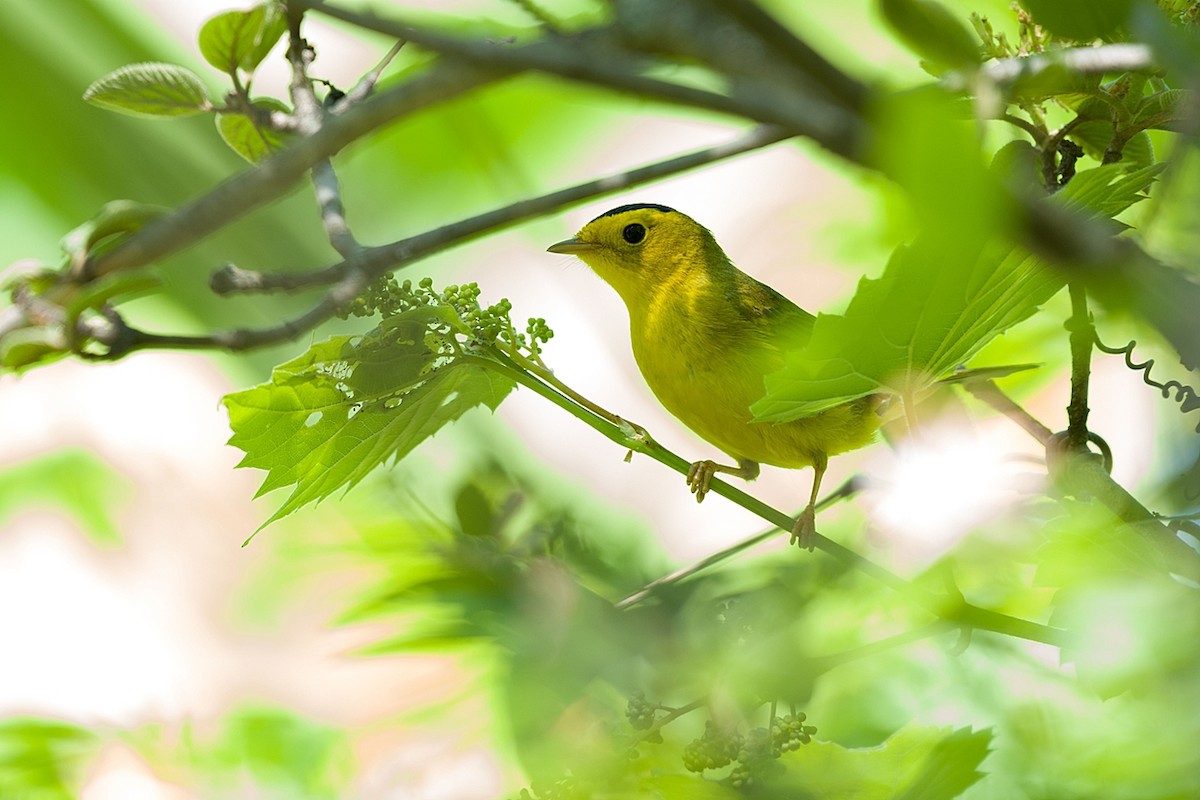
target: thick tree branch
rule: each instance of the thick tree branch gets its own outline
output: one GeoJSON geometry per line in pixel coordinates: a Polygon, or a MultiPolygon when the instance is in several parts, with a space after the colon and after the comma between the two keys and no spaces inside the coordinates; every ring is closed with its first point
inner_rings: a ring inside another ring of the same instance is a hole
{"type": "MultiPolygon", "coordinates": [[[[1010,95],[1019,95],[1025,87],[1035,83],[1039,91],[1046,91],[1048,81],[1064,85],[1074,77],[1119,72],[1156,70],[1157,66],[1149,45],[1130,43],[1120,43],[1091,47],[1070,48],[987,62],[980,69],[981,76],[1010,95]]],[[[959,73],[951,73],[942,80],[942,85],[951,91],[968,91],[974,76],[959,73]]]]}
{"type": "Polygon", "coordinates": [[[1072,314],[1067,323],[1072,365],[1070,398],[1068,408],[1067,444],[1072,451],[1081,452],[1086,451],[1088,440],[1087,419],[1090,411],[1088,403],[1091,349],[1095,336],[1088,310],[1085,290],[1077,280],[1068,285],[1072,308],[1072,314]]]}
{"type": "Polygon", "coordinates": [[[779,125],[810,138],[835,153],[858,163],[865,159],[867,128],[860,117],[822,97],[767,89],[760,96],[741,91],[727,95],[648,77],[629,67],[645,61],[644,57],[621,47],[618,32],[609,30],[517,47],[500,47],[481,41],[471,41],[422,30],[366,12],[355,12],[317,0],[294,0],[306,8],[385,35],[400,38],[455,59],[493,69],[513,71],[534,70],[642,96],[779,125]]]}

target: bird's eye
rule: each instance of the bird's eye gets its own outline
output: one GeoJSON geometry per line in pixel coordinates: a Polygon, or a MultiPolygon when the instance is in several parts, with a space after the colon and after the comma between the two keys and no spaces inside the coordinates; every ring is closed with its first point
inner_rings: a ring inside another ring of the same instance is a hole
{"type": "Polygon", "coordinates": [[[628,243],[633,244],[638,244],[642,242],[646,235],[646,228],[642,225],[638,223],[633,223],[628,225],[623,229],[622,234],[623,239],[628,243]]]}

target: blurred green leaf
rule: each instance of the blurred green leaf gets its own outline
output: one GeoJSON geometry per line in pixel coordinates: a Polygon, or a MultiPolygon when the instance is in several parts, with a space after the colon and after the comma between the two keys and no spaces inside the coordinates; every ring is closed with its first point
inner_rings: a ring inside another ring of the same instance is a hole
{"type": "Polygon", "coordinates": [[[1031,13],[1036,23],[1042,26],[1058,37],[1083,42],[1088,42],[1098,38],[1115,39],[1119,28],[1127,23],[1135,0],[1019,0],[1021,5],[1031,13]]]}
{"type": "MultiPolygon", "coordinates": [[[[1159,4],[1148,2],[1138,2],[1132,7],[1131,24],[1133,34],[1139,41],[1143,41],[1152,46],[1157,63],[1168,70],[1170,79],[1178,85],[1187,85],[1193,82],[1200,71],[1200,33],[1194,23],[1190,25],[1178,24],[1166,14],[1159,4]]],[[[1180,11],[1190,10],[1187,3],[1177,3],[1180,11]]]]}
{"type": "Polygon", "coordinates": [[[968,728],[954,730],[912,724],[898,731],[882,744],[874,748],[851,749],[829,742],[815,741],[795,751],[784,754],[779,760],[788,770],[768,786],[777,791],[804,793],[797,796],[828,798],[854,797],[858,800],[949,800],[956,797],[983,777],[978,768],[988,753],[993,735],[990,730],[973,731],[968,728]]]}
{"type": "Polygon", "coordinates": [[[227,722],[222,739],[213,750],[213,756],[232,777],[245,770],[254,776],[262,785],[298,798],[334,798],[342,796],[344,775],[338,774],[349,766],[349,755],[342,732],[308,721],[289,711],[264,708],[238,710],[227,722]]]}
{"type": "Polygon", "coordinates": [[[197,75],[184,67],[163,63],[138,63],[122,67],[93,82],[84,92],[83,99],[87,102],[100,107],[136,116],[151,117],[170,117],[189,116],[211,109],[207,88],[197,75]]]}
{"type": "Polygon", "coordinates": [[[1073,644],[1063,652],[1064,661],[1074,661],[1080,680],[1103,697],[1111,697],[1150,681],[1162,670],[1185,669],[1196,653],[1190,643],[1200,638],[1200,594],[1169,577],[1176,565],[1150,539],[1092,503],[1061,502],[1064,513],[1045,527],[1046,543],[1038,550],[1035,585],[1057,588],[1050,622],[1069,631],[1073,644]]]}
{"type": "Polygon", "coordinates": [[[950,69],[969,69],[977,66],[981,60],[980,43],[964,22],[943,5],[935,0],[879,0],[879,6],[887,23],[913,51],[931,63],[950,69]]]}
{"type": "Polygon", "coordinates": [[[57,451],[25,462],[18,467],[0,472],[0,520],[9,517],[19,509],[42,504],[64,510],[75,518],[97,544],[112,546],[120,543],[120,531],[116,518],[116,507],[128,494],[128,487],[109,466],[87,451],[70,449],[57,451]]]}
{"type": "Polygon", "coordinates": [[[127,272],[114,273],[90,282],[74,294],[65,308],[69,317],[77,317],[87,309],[99,309],[105,304],[115,299],[127,300],[146,294],[162,286],[162,282],[160,278],[148,270],[135,270],[127,272]]]}
{"type": "Polygon", "coordinates": [[[1176,129],[1179,123],[1187,119],[1185,105],[1193,95],[1191,91],[1177,90],[1164,90],[1150,95],[1142,99],[1136,110],[1133,122],[1140,129],[1176,129]]]}
{"type": "MultiPolygon", "coordinates": [[[[1070,138],[1079,144],[1087,155],[1099,161],[1103,159],[1105,153],[1113,141],[1113,126],[1107,121],[1088,121],[1080,124],[1072,130],[1070,138]]],[[[1153,145],[1145,131],[1137,131],[1131,135],[1122,146],[1118,141],[1122,154],[1122,162],[1137,167],[1147,167],[1154,163],[1153,145]]]]}
{"type": "Polygon", "coordinates": [[[677,774],[652,774],[638,785],[643,797],[655,797],[664,800],[739,800],[747,795],[735,789],[697,775],[677,774]]]}
{"type": "Polygon", "coordinates": [[[475,483],[467,483],[462,486],[455,497],[455,511],[460,527],[465,534],[473,536],[488,536],[493,534],[494,518],[493,510],[488,499],[481,489],[475,483]]]}
{"type": "Polygon", "coordinates": [[[23,328],[5,333],[0,339],[0,367],[18,372],[31,367],[45,364],[67,355],[71,350],[60,326],[39,326],[23,328]]]}
{"type": "MultiPolygon", "coordinates": [[[[237,113],[222,113],[215,116],[215,121],[219,134],[229,147],[248,162],[255,164],[272,153],[284,147],[290,137],[265,125],[260,125],[248,115],[237,113]]],[[[252,101],[254,106],[268,112],[273,111],[290,112],[289,108],[284,102],[272,98],[263,98],[252,101]]]]}
{"type": "Polygon", "coordinates": [[[228,11],[210,18],[201,28],[198,41],[201,54],[209,64],[226,73],[234,73],[239,69],[249,72],[254,70],[286,31],[286,18],[275,2],[265,2],[246,11],[228,11]]]}
{"type": "Polygon", "coordinates": [[[295,487],[291,495],[263,526],[340,489],[350,489],[376,467],[402,457],[445,425],[479,404],[494,410],[514,386],[512,380],[484,367],[440,354],[431,349],[425,338],[428,324],[456,319],[453,310],[446,306],[416,309],[386,320],[374,331],[363,337],[336,337],[314,346],[305,354],[275,369],[270,383],[226,396],[224,401],[234,434],[229,443],[247,452],[239,466],[268,470],[259,494],[290,485],[295,487]]]}
{"type": "Polygon", "coordinates": [[[61,246],[68,259],[69,265],[73,267],[80,265],[91,256],[118,243],[168,212],[166,207],[149,205],[127,200],[108,201],[95,215],[66,234],[61,241],[61,246]]]}
{"type": "Polygon", "coordinates": [[[62,722],[30,718],[10,718],[0,721],[0,796],[17,800],[71,800],[78,797],[80,779],[87,759],[95,754],[99,744],[97,736],[86,729],[62,722]]]}

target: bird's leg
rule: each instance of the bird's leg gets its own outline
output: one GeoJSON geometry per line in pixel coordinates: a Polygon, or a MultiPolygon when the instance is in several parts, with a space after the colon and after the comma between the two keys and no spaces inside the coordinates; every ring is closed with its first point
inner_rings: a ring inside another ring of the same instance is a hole
{"type": "Polygon", "coordinates": [[[687,476],[687,483],[691,491],[696,497],[697,502],[702,502],[709,489],[713,476],[717,473],[723,473],[739,477],[747,481],[754,480],[759,474],[760,470],[758,462],[744,459],[738,459],[738,467],[732,467],[718,464],[710,460],[697,461],[691,464],[687,476]]]}
{"type": "Polygon", "coordinates": [[[810,551],[814,549],[816,532],[815,523],[815,508],[822,479],[827,467],[828,460],[826,455],[820,454],[813,459],[814,478],[809,503],[798,517],[792,529],[789,544],[796,543],[799,547],[810,551]]]}

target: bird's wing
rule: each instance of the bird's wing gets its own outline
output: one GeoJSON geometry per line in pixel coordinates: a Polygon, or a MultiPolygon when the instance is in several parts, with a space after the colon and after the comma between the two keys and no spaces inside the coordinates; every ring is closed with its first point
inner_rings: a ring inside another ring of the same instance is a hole
{"type": "Polygon", "coordinates": [[[743,319],[750,322],[765,342],[786,351],[804,347],[811,335],[815,317],[770,287],[743,274],[738,286],[739,308],[743,319]]]}

